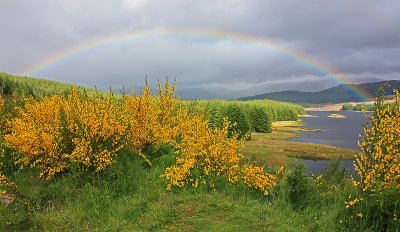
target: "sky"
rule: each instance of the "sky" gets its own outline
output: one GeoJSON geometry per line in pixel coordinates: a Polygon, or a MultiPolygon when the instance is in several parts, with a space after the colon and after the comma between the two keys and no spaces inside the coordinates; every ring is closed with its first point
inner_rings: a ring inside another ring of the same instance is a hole
{"type": "Polygon", "coordinates": [[[304,1],[282,0],[204,0],[200,1],[188,0],[62,0],[0,0],[0,72],[36,77],[103,89],[118,89],[144,85],[146,75],[151,85],[166,79],[176,80],[179,95],[184,98],[234,98],[282,90],[317,91],[342,83],[359,83],[379,80],[400,79],[400,0],[377,1],[373,0],[312,0],[304,1]]]}

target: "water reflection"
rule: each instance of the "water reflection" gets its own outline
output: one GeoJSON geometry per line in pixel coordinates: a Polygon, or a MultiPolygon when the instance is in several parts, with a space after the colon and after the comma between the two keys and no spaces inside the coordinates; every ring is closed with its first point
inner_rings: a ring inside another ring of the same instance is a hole
{"type": "Polygon", "coordinates": [[[301,118],[305,128],[312,128],[324,130],[319,132],[309,132],[305,131],[301,132],[301,137],[293,140],[299,142],[304,142],[331,145],[344,148],[348,148],[356,150],[360,150],[357,144],[357,140],[359,139],[359,136],[362,132],[363,125],[368,122],[368,118],[364,114],[360,112],[342,111],[344,112],[316,111],[311,111],[307,114],[313,115],[318,117],[301,118]],[[329,118],[328,116],[334,113],[338,113],[345,116],[345,118],[329,118]]]}
{"type": "MultiPolygon", "coordinates": [[[[311,111],[307,114],[317,116],[313,117],[303,118],[304,128],[311,128],[323,130],[322,131],[314,132],[301,131],[301,137],[292,141],[301,142],[324,144],[361,151],[357,144],[359,137],[363,130],[363,126],[368,122],[368,119],[363,112],[357,112],[345,111],[341,112],[319,111],[311,111]],[[345,118],[333,118],[327,117],[333,113],[337,113],[345,116],[345,118]]],[[[328,164],[330,160],[318,160],[300,159],[299,161],[306,165],[310,173],[319,174],[324,170],[324,165],[328,164]]],[[[346,167],[352,176],[356,175],[354,168],[352,159],[341,160],[341,167],[346,167]]]]}

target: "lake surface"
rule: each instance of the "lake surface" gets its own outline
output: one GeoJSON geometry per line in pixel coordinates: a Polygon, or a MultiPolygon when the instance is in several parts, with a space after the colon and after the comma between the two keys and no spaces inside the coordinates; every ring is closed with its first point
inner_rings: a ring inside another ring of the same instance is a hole
{"type": "Polygon", "coordinates": [[[348,148],[356,150],[360,150],[357,144],[359,137],[363,130],[363,125],[368,122],[368,119],[363,112],[343,111],[338,112],[330,111],[310,111],[306,113],[318,117],[309,117],[301,118],[305,125],[301,127],[307,128],[320,129],[325,131],[317,132],[301,132],[301,137],[293,140],[299,142],[303,142],[332,145],[337,147],[348,148]],[[328,116],[333,113],[340,114],[346,116],[346,118],[329,118],[328,116]]]}
{"type": "MultiPolygon", "coordinates": [[[[307,168],[309,173],[312,173],[317,175],[323,172],[325,168],[325,165],[328,165],[330,161],[328,160],[319,160],[303,159],[299,159],[300,162],[304,164],[307,168]]],[[[346,168],[349,172],[347,173],[351,176],[355,176],[358,174],[357,173],[354,168],[353,163],[353,159],[344,159],[340,161],[340,168],[346,168]]]]}
{"type": "MultiPolygon", "coordinates": [[[[360,149],[357,144],[359,137],[363,130],[363,125],[368,122],[368,118],[361,112],[343,111],[339,112],[327,111],[310,111],[306,113],[318,117],[313,117],[301,118],[304,123],[302,127],[306,128],[321,129],[321,132],[301,132],[301,137],[294,139],[292,141],[332,145],[337,147],[348,148],[360,151],[360,149]],[[347,118],[329,118],[328,116],[334,113],[343,115],[347,118]]],[[[303,163],[307,166],[310,173],[318,174],[322,172],[325,164],[329,163],[329,160],[310,160],[300,159],[299,161],[303,163]]],[[[349,170],[351,175],[356,174],[351,159],[341,161],[341,167],[345,167],[349,170]]]]}

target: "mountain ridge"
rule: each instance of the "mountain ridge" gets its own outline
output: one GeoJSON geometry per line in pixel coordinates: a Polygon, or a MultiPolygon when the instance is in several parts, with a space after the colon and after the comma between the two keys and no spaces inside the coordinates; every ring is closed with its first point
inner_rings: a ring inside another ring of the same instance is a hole
{"type": "Polygon", "coordinates": [[[337,103],[348,102],[361,102],[369,99],[364,98],[375,98],[377,88],[382,85],[388,85],[385,89],[385,95],[393,95],[393,88],[400,89],[400,80],[389,80],[387,81],[381,81],[368,83],[358,84],[342,84],[323,90],[315,92],[304,92],[302,91],[290,90],[261,94],[239,98],[238,100],[270,99],[275,100],[291,102],[296,103],[319,104],[337,103]]]}

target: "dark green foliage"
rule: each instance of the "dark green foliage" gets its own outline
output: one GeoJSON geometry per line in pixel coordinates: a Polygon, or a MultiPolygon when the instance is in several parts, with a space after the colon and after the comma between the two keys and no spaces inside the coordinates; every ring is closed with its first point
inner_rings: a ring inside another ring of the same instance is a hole
{"type": "Polygon", "coordinates": [[[298,210],[300,211],[306,209],[314,200],[316,193],[316,189],[312,179],[308,174],[306,167],[301,163],[296,163],[287,177],[288,195],[288,199],[290,203],[294,210],[298,210]]]}
{"type": "Polygon", "coordinates": [[[252,128],[255,132],[264,133],[271,133],[272,131],[272,121],[271,119],[262,108],[258,107],[255,107],[249,110],[251,111],[249,112],[252,128]]]}
{"type": "Polygon", "coordinates": [[[224,117],[227,117],[224,114],[224,109],[222,105],[213,105],[208,108],[207,112],[209,120],[209,126],[212,128],[222,128],[223,126],[223,121],[224,117]]]}
{"type": "Polygon", "coordinates": [[[343,187],[345,182],[345,180],[348,176],[349,175],[349,171],[344,167],[340,167],[341,159],[341,158],[337,159],[334,159],[330,160],[330,162],[324,165],[323,179],[327,182],[327,184],[331,186],[343,187]]]}
{"type": "Polygon", "coordinates": [[[110,94],[97,90],[82,87],[48,80],[33,78],[17,76],[12,75],[5,73],[0,73],[0,92],[3,96],[12,97],[21,96],[39,98],[56,94],[66,94],[71,91],[72,88],[80,92],[86,92],[87,95],[106,96],[110,94]]]}
{"type": "Polygon", "coordinates": [[[366,111],[373,111],[374,109],[374,104],[368,104],[364,103],[362,104],[355,104],[357,105],[349,104],[345,104],[342,106],[342,110],[345,111],[361,111],[365,110],[366,111]]]}
{"type": "MultiPolygon", "coordinates": [[[[271,131],[268,129],[260,129],[254,130],[255,126],[254,123],[255,123],[251,116],[251,112],[253,108],[262,109],[271,123],[275,121],[294,121],[298,120],[298,115],[302,115],[305,114],[304,108],[299,105],[283,102],[268,100],[240,101],[208,100],[198,100],[196,101],[184,101],[183,103],[189,107],[198,110],[202,109],[206,111],[209,121],[209,126],[212,128],[221,128],[223,125],[223,119],[229,117],[226,113],[226,108],[231,105],[235,105],[241,109],[245,115],[250,125],[250,128],[255,131],[259,130],[262,131],[271,131]]],[[[262,117],[259,121],[264,121],[263,115],[262,117]]]]}
{"type": "Polygon", "coordinates": [[[322,173],[322,177],[319,181],[319,189],[326,192],[326,191],[337,192],[342,191],[346,182],[346,179],[349,179],[349,171],[347,168],[343,167],[340,166],[341,160],[341,158],[338,159],[331,159],[328,164],[324,164],[324,170],[322,173]]]}
{"type": "Polygon", "coordinates": [[[159,144],[157,145],[149,145],[145,146],[142,152],[151,162],[167,154],[173,154],[174,150],[172,146],[171,145],[163,144],[159,144]]]}
{"type": "MultiPolygon", "coordinates": [[[[400,191],[392,189],[390,190],[383,191],[378,194],[373,194],[359,202],[353,206],[344,210],[342,214],[343,221],[346,228],[352,228],[352,231],[364,231],[367,229],[370,231],[400,231],[400,222],[399,218],[400,212],[400,191]],[[362,212],[362,217],[354,216],[362,212]]],[[[354,193],[357,195],[360,193],[354,193]]]]}
{"type": "Polygon", "coordinates": [[[26,83],[22,83],[14,80],[10,78],[11,77],[5,74],[1,73],[0,74],[0,94],[3,96],[29,96],[36,97],[37,93],[36,94],[33,88],[33,87],[26,83]]]}
{"type": "Polygon", "coordinates": [[[33,213],[32,202],[28,199],[20,199],[7,206],[3,206],[5,205],[0,204],[0,231],[23,231],[28,230],[32,227],[33,223],[31,217],[32,219],[33,213]]]}
{"type": "Polygon", "coordinates": [[[3,138],[3,134],[8,133],[5,129],[7,120],[14,115],[17,107],[21,107],[23,105],[22,101],[18,98],[10,98],[8,97],[3,99],[4,103],[0,111],[0,146],[0,172],[7,176],[19,170],[19,166],[16,163],[19,154],[14,154],[12,149],[8,148],[5,144],[3,138]]]}
{"type": "Polygon", "coordinates": [[[225,114],[228,120],[229,121],[235,124],[235,126],[230,130],[228,135],[231,136],[234,132],[238,134],[238,138],[240,139],[250,135],[251,131],[250,125],[248,120],[246,116],[239,106],[235,104],[232,104],[227,106],[225,110],[225,114]]]}

